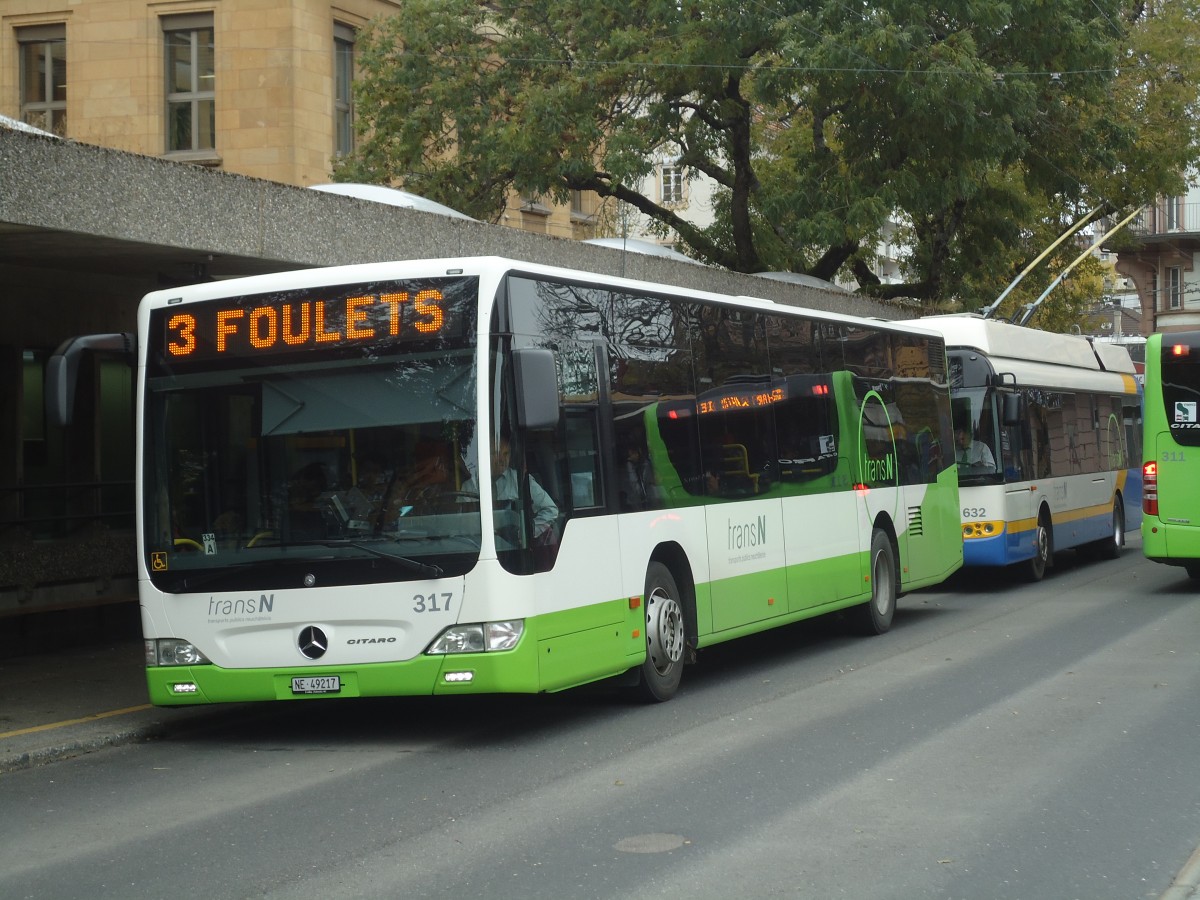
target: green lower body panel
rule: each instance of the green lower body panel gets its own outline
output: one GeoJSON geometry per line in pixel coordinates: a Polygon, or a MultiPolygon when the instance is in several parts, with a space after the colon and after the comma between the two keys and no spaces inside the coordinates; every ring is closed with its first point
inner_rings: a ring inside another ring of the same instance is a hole
{"type": "Polygon", "coordinates": [[[331,698],[553,692],[615,675],[641,663],[645,655],[644,621],[641,608],[631,609],[628,598],[526,620],[525,634],[514,649],[501,652],[423,656],[407,661],[284,668],[225,668],[214,665],[146,668],[151,703],[162,706],[195,705],[213,703],[331,698]],[[294,689],[294,678],[308,679],[305,686],[316,693],[294,689]]]}
{"type": "Polygon", "coordinates": [[[429,695],[440,693],[513,693],[537,691],[536,661],[529,649],[535,645],[526,641],[524,646],[503,653],[421,657],[410,661],[344,666],[308,666],[291,669],[230,669],[212,665],[183,667],[151,667],[146,670],[151,703],[163,706],[292,699],[429,695]],[[305,693],[292,690],[295,677],[317,680],[337,677],[337,691],[319,693],[305,693]],[[471,681],[446,682],[443,671],[469,674],[471,681]]]}
{"type": "Polygon", "coordinates": [[[1181,564],[1200,563],[1200,526],[1165,523],[1159,519],[1144,515],[1142,522],[1141,531],[1143,542],[1143,554],[1149,560],[1171,564],[1181,564]]]}

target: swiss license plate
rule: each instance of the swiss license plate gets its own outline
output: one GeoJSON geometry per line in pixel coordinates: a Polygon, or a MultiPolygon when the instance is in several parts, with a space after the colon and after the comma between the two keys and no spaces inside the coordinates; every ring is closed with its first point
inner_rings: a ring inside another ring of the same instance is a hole
{"type": "Polygon", "coordinates": [[[307,677],[293,677],[291,681],[291,689],[294,694],[315,694],[338,693],[341,689],[340,676],[309,676],[307,677]]]}

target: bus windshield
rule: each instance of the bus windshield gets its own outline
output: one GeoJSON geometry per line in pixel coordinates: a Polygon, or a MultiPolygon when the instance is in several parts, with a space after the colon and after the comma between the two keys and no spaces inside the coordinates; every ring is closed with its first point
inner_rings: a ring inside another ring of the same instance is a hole
{"type": "MultiPolygon", "coordinates": [[[[345,347],[311,348],[302,355],[203,361],[190,365],[149,360],[144,427],[144,545],[152,581],[164,591],[257,589],[396,581],[465,573],[478,558],[481,528],[478,495],[463,489],[475,467],[476,397],[473,339],[386,340],[348,354],[345,347]]],[[[334,331],[331,317],[321,327],[334,331]]]]}
{"type": "Polygon", "coordinates": [[[1000,455],[997,451],[999,445],[996,434],[997,417],[995,411],[997,397],[994,389],[982,387],[965,387],[952,390],[952,410],[954,427],[955,455],[961,485],[989,483],[999,478],[1001,471],[996,463],[1000,455]]]}

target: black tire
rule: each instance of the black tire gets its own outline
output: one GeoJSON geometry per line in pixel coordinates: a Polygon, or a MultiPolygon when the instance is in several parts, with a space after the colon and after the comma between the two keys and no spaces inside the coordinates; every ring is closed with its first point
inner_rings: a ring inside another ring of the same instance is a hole
{"type": "Polygon", "coordinates": [[[1184,566],[1186,572],[1191,579],[1196,580],[1200,580],[1200,563],[1189,563],[1184,566]]]}
{"type": "Polygon", "coordinates": [[[871,596],[868,602],[853,609],[852,617],[856,630],[868,636],[883,634],[890,629],[895,612],[898,593],[898,571],[895,548],[886,532],[878,528],[873,530],[870,555],[871,579],[871,596]]]}
{"type": "Polygon", "coordinates": [[[1044,576],[1046,568],[1052,564],[1052,535],[1050,521],[1045,512],[1040,512],[1035,531],[1035,554],[1029,561],[1024,564],[1024,574],[1027,581],[1034,582],[1040,581],[1044,576]]]}
{"type": "Polygon", "coordinates": [[[681,596],[671,571],[661,563],[651,562],[647,570],[643,603],[645,611],[645,623],[647,655],[642,665],[637,687],[642,699],[653,702],[663,702],[672,698],[679,687],[685,660],[686,624],[681,596]]]}
{"type": "Polygon", "coordinates": [[[1112,533],[1097,545],[1101,559],[1112,560],[1119,558],[1125,545],[1125,523],[1122,500],[1118,495],[1114,500],[1114,505],[1112,515],[1112,533]]]}

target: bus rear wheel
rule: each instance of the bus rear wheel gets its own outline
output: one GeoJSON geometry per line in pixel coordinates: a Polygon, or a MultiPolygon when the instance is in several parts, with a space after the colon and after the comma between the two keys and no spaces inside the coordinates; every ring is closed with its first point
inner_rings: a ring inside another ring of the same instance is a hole
{"type": "Polygon", "coordinates": [[[898,584],[895,548],[888,534],[880,528],[873,530],[870,557],[871,596],[867,603],[854,608],[853,616],[856,629],[867,636],[882,634],[890,629],[896,607],[898,584]]]}
{"type": "Polygon", "coordinates": [[[1099,554],[1103,559],[1110,560],[1119,558],[1125,545],[1125,525],[1122,501],[1118,495],[1114,501],[1112,516],[1112,533],[1099,544],[1099,554]]]}
{"type": "Polygon", "coordinates": [[[680,684],[684,663],[686,636],[685,619],[679,591],[671,571],[661,563],[651,562],[647,571],[644,598],[647,655],[642,665],[637,689],[644,699],[654,702],[663,702],[674,696],[680,684]]]}

